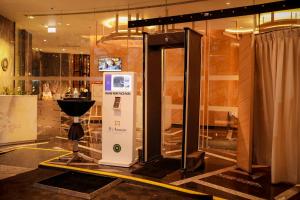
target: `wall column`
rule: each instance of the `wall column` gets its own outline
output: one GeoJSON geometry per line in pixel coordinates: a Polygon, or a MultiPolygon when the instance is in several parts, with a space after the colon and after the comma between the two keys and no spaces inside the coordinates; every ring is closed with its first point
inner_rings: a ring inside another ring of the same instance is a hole
{"type": "Polygon", "coordinates": [[[253,127],[253,118],[254,84],[254,48],[252,44],[252,38],[253,36],[249,34],[241,37],[239,49],[239,113],[239,123],[237,149],[237,166],[241,169],[251,173],[252,169],[252,161],[253,127]]]}

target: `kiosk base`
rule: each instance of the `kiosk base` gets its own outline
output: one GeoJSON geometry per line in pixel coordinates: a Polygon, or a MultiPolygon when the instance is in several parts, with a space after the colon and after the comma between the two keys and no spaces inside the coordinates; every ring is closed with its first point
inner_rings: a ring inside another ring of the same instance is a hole
{"type": "Polygon", "coordinates": [[[104,159],[100,160],[99,159],[98,164],[103,165],[113,166],[122,167],[130,167],[136,163],[136,160],[130,163],[127,163],[123,162],[125,163],[119,162],[117,163],[112,161],[106,160],[102,160],[104,159]]]}

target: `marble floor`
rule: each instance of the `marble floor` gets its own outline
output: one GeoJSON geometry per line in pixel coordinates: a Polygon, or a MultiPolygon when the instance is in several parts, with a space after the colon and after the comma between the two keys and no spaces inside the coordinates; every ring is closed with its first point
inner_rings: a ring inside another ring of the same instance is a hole
{"type": "MultiPolygon", "coordinates": [[[[83,169],[90,169],[100,171],[117,173],[122,175],[138,177],[173,185],[227,199],[300,199],[300,189],[298,186],[286,184],[271,185],[270,167],[264,166],[254,166],[253,174],[248,174],[236,168],[236,160],[234,152],[231,148],[219,150],[217,149],[207,148],[202,150],[206,151],[205,162],[205,166],[193,173],[184,173],[180,170],[174,171],[161,179],[158,179],[131,174],[131,171],[139,165],[137,164],[130,168],[110,167],[84,161],[72,163],[70,166],[83,169]]],[[[0,147],[0,199],[40,199],[49,195],[54,199],[79,199],[74,197],[66,197],[66,195],[58,194],[33,187],[33,184],[38,181],[64,172],[65,170],[54,168],[39,167],[39,163],[50,159],[49,163],[53,163],[57,165],[66,166],[64,161],[60,159],[52,159],[65,154],[64,150],[72,150],[72,142],[66,139],[66,134],[60,134],[58,135],[52,135],[47,141],[41,141],[37,143],[0,147]],[[15,187],[23,188],[20,192],[15,187]]],[[[135,182],[124,180],[121,184],[99,196],[95,199],[190,199],[190,197],[183,196],[172,191],[135,182]]],[[[87,134],[80,143],[79,150],[86,155],[96,160],[101,159],[101,128],[97,128],[91,126],[89,130],[94,130],[91,134],[87,134]]],[[[166,131],[164,135],[163,156],[165,157],[180,158],[181,136],[180,128],[173,128],[166,131]]],[[[137,132],[137,150],[141,145],[141,132],[137,132]]],[[[218,133],[224,138],[226,138],[226,134],[218,133]]],[[[211,133],[212,138],[217,134],[211,133]]]]}

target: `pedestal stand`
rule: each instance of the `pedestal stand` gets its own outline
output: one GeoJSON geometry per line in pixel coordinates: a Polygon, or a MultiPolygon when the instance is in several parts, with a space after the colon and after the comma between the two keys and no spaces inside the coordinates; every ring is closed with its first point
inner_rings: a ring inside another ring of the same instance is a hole
{"type": "Polygon", "coordinates": [[[73,161],[82,160],[86,160],[92,162],[96,162],[94,159],[87,156],[82,153],[79,152],[78,144],[80,139],[84,134],[83,128],[82,127],[79,121],[79,117],[74,117],[74,121],[69,131],[68,138],[73,141],[73,154],[72,158],[71,158],[67,161],[67,165],[68,165],[73,161]]]}
{"type": "Polygon", "coordinates": [[[72,161],[81,160],[86,160],[88,161],[97,163],[97,160],[94,159],[87,156],[82,153],[79,152],[78,144],[80,140],[84,135],[84,131],[79,121],[79,117],[89,110],[93,105],[96,102],[94,101],[79,99],[71,99],[67,100],[58,100],[58,103],[62,110],[67,114],[74,117],[74,120],[69,130],[68,135],[68,139],[73,141],[73,153],[72,157],[67,159],[67,165],[69,165],[72,161]]]}

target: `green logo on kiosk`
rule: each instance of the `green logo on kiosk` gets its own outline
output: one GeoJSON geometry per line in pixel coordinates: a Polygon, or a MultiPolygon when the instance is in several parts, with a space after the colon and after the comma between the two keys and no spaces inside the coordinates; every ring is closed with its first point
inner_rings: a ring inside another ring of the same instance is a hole
{"type": "Polygon", "coordinates": [[[115,144],[113,147],[114,152],[119,153],[121,150],[121,146],[119,144],[115,144]]]}

